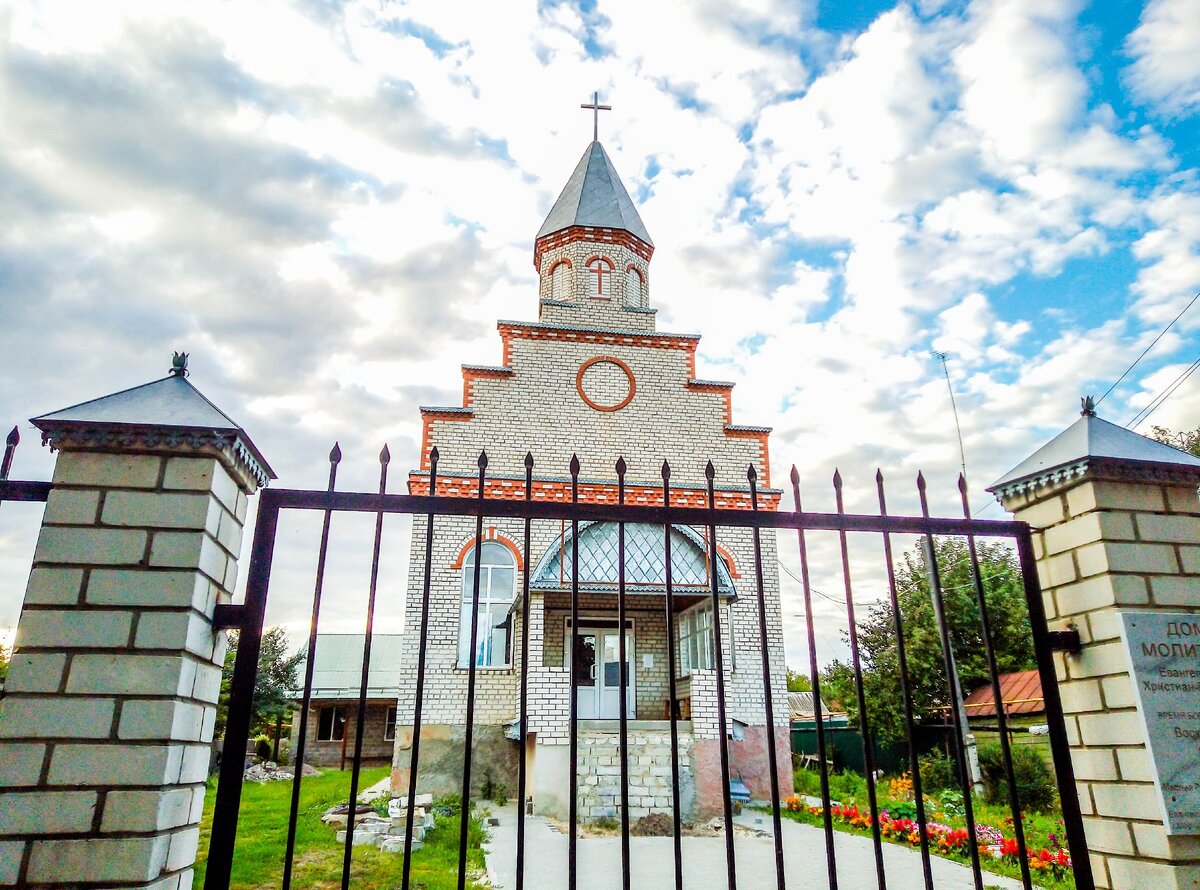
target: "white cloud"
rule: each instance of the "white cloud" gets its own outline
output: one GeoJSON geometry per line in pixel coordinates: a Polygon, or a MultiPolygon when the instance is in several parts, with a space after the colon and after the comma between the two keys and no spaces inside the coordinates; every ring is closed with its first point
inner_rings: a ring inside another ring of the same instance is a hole
{"type": "Polygon", "coordinates": [[[1129,36],[1125,47],[1135,60],[1127,72],[1135,91],[1145,100],[1158,103],[1167,116],[1193,113],[1200,108],[1200,15],[1193,0],[1148,0],[1137,27],[1129,36]]]}

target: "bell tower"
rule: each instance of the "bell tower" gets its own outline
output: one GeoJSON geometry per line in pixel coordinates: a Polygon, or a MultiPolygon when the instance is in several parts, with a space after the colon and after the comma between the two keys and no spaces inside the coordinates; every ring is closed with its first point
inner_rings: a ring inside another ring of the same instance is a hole
{"type": "Polygon", "coordinates": [[[654,329],[654,310],[648,306],[648,265],[655,247],[632,201],[597,136],[599,110],[609,110],[594,97],[592,103],[580,106],[595,113],[594,136],[537,234],[533,261],[539,275],[539,320],[555,324],[597,325],[638,331],[654,329]]]}

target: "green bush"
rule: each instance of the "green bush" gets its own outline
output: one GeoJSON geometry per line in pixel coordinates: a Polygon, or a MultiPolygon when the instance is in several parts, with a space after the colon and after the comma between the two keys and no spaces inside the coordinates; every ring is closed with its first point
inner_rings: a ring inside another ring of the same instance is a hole
{"type": "MultiPolygon", "coordinates": [[[[1018,801],[1022,811],[1042,812],[1050,809],[1055,803],[1056,785],[1048,768],[1036,749],[1022,745],[1014,745],[1011,749],[1018,801]]],[[[979,766],[985,789],[985,798],[989,803],[1007,805],[1009,801],[1008,785],[1002,750],[998,743],[978,747],[979,766]]]]}
{"type": "Polygon", "coordinates": [[[255,756],[264,761],[269,760],[272,754],[272,741],[270,737],[264,734],[256,737],[254,741],[254,750],[255,756]]]}
{"type": "Polygon", "coordinates": [[[933,751],[920,757],[918,763],[924,792],[930,793],[948,789],[960,789],[957,766],[954,760],[946,756],[941,751],[933,751]]]}

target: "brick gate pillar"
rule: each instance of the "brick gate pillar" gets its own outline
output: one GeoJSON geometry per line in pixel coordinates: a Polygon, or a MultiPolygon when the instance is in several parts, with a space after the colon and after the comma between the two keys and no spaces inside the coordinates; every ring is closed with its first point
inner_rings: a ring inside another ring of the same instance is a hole
{"type": "MultiPolygon", "coordinates": [[[[1083,646],[1077,654],[1054,654],[1081,808],[1097,886],[1117,890],[1171,890],[1200,887],[1200,836],[1167,833],[1145,726],[1138,710],[1130,652],[1122,636],[1122,613],[1200,613],[1200,459],[1096,418],[1088,399],[1081,419],[990,488],[1005,508],[1032,526],[1037,566],[1050,630],[1077,629],[1083,646]]],[[[1200,758],[1193,757],[1192,780],[1200,773],[1200,758]]],[[[1194,710],[1200,713],[1200,693],[1192,693],[1194,710]]]]}
{"type": "Polygon", "coordinates": [[[0,704],[0,885],[190,888],[226,642],[211,622],[216,603],[227,601],[234,584],[248,496],[274,475],[242,430],[184,379],[185,361],[168,378],[33,420],[59,454],[21,613],[5,697],[0,704]]]}

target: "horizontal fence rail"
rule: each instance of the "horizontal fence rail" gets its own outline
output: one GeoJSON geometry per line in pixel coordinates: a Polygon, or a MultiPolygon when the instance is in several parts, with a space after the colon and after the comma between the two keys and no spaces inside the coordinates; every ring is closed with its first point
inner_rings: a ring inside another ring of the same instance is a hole
{"type": "MultiPolygon", "coordinates": [[[[411,860],[428,671],[435,526],[451,517],[474,518],[473,563],[463,562],[464,584],[456,608],[470,606],[458,860],[458,888],[466,887],[477,686],[484,519],[522,520],[519,545],[525,557],[514,582],[521,595],[519,677],[515,888],[528,887],[526,806],[529,784],[524,748],[530,734],[529,649],[532,523],[552,519],[571,532],[572,547],[559,550],[562,593],[570,598],[569,653],[576,653],[580,640],[580,530],[586,523],[616,523],[617,576],[611,588],[617,639],[620,868],[622,890],[638,882],[630,859],[630,750],[627,606],[632,587],[626,576],[630,524],[661,526],[663,566],[661,617],[667,627],[667,721],[670,730],[673,887],[684,888],[680,710],[676,684],[680,646],[677,600],[681,594],[711,609],[711,649],[721,786],[718,822],[724,835],[726,882],[730,890],[738,886],[730,741],[732,718],[726,699],[731,667],[725,656],[738,650],[722,624],[721,537],[733,529],[750,530],[752,574],[734,592],[756,610],[754,656],[760,658],[775,886],[814,886],[814,874],[787,874],[776,729],[790,723],[775,711],[774,690],[781,688],[781,657],[771,652],[768,606],[761,532],[782,531],[797,535],[819,765],[826,887],[839,887],[829,777],[831,766],[813,619],[808,534],[833,532],[837,542],[864,759],[876,886],[888,887],[869,710],[856,636],[855,595],[847,540],[850,534],[878,534],[886,567],[885,597],[898,647],[901,700],[914,793],[923,883],[934,890],[929,829],[915,742],[916,716],[892,551],[893,535],[923,538],[932,555],[934,537],[962,537],[968,546],[971,579],[993,692],[1000,700],[996,658],[976,543],[977,538],[1007,538],[1017,549],[1046,705],[1052,753],[1062,793],[1063,816],[1077,887],[1093,887],[1027,524],[971,518],[962,480],[963,518],[931,517],[923,477],[917,479],[921,516],[889,515],[882,474],[877,474],[878,514],[846,513],[840,474],[834,478],[836,513],[803,511],[796,470],[791,471],[793,511],[764,509],[753,467],[738,492],[748,509],[718,508],[713,464],[706,469],[707,507],[674,506],[670,464],[662,465],[661,505],[628,505],[624,459],[614,464],[615,503],[580,503],[579,460],[570,463],[569,500],[542,500],[535,497],[533,457],[526,456],[524,486],[512,485],[506,498],[487,497],[488,457],[479,455],[474,497],[387,494],[388,450],[381,452],[377,493],[336,491],[340,449],[334,446],[326,490],[267,489],[260,496],[244,606],[224,611],[223,620],[240,632],[214,817],[205,881],[206,890],[227,890],[235,851],[243,767],[239,754],[249,734],[252,698],[280,515],[289,510],[322,512],[286,846],[282,851],[282,888],[293,886],[297,820],[331,524],[336,513],[375,514],[341,886],[349,888],[384,516],[403,513],[426,519],[424,530],[413,539],[424,574],[407,588],[421,603],[408,609],[417,622],[412,720],[407,795],[402,888],[412,887],[411,860]],[[672,532],[683,527],[701,531],[709,572],[707,590],[679,584],[673,573],[672,532]]],[[[579,886],[579,708],[573,656],[566,674],[569,720],[567,852],[563,888],[579,886]]],[[[971,807],[972,793],[958,709],[951,706],[953,752],[966,809],[970,869],[976,890],[984,884],[971,807]]],[[[961,701],[935,557],[928,563],[949,702],[961,701]]],[[[1001,744],[1023,886],[1032,887],[1011,750],[1001,709],[1001,744]]],[[[439,457],[436,447],[422,476],[437,491],[439,457]]]]}

